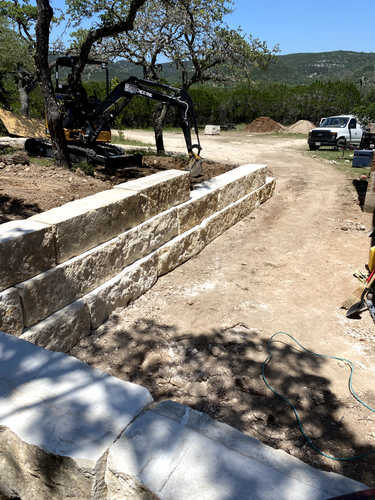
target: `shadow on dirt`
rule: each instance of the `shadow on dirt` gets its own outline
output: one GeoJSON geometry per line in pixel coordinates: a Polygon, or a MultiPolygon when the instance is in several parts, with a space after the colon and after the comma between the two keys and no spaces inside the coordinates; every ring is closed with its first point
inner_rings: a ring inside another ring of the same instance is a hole
{"type": "Polygon", "coordinates": [[[356,190],[360,207],[363,208],[363,207],[365,200],[368,183],[368,181],[363,179],[355,179],[351,182],[356,190]]]}
{"type": "MultiPolygon", "coordinates": [[[[281,449],[311,465],[324,470],[337,472],[371,486],[375,485],[374,461],[375,454],[359,460],[341,462],[322,457],[303,438],[294,413],[289,404],[269,390],[262,377],[262,364],[268,356],[268,347],[255,330],[240,324],[225,330],[213,330],[200,336],[178,335],[173,326],[142,318],[127,328],[117,315],[113,315],[108,322],[77,345],[69,353],[97,368],[109,371],[112,375],[146,387],[156,401],[173,400],[202,412],[247,434],[272,447],[281,449]]],[[[265,368],[265,375],[270,386],[295,406],[305,432],[317,448],[328,455],[341,458],[350,458],[370,451],[375,447],[361,431],[356,435],[351,433],[344,417],[350,414],[356,418],[373,420],[373,414],[354,399],[348,391],[344,400],[332,390],[332,381],[324,376],[324,369],[329,362],[331,370],[341,370],[336,361],[308,354],[286,338],[272,342],[272,360],[265,368]]],[[[375,392],[366,391],[366,400],[370,406],[375,397],[375,392]]]]}
{"type": "Polygon", "coordinates": [[[0,194],[0,223],[8,222],[17,218],[21,219],[30,217],[42,211],[37,204],[27,204],[21,199],[0,194]]]}

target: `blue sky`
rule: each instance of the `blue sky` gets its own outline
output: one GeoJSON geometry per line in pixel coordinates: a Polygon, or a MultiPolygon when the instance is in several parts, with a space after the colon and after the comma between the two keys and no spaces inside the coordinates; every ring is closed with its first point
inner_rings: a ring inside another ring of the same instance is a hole
{"type": "MultiPolygon", "coordinates": [[[[234,13],[227,18],[228,25],[232,28],[241,27],[244,32],[267,42],[269,49],[279,44],[282,55],[301,52],[326,52],[338,50],[347,50],[359,52],[373,52],[373,45],[367,41],[372,39],[366,33],[366,24],[370,25],[365,16],[366,8],[364,10],[352,0],[340,0],[339,2],[320,0],[235,0],[234,13]],[[350,24],[348,21],[349,13],[353,13],[350,24]],[[357,6],[357,12],[352,10],[357,6]]],[[[52,6],[63,8],[64,0],[52,0],[52,6]]],[[[57,32],[62,31],[61,26],[57,32]]]]}
{"type": "MultiPolygon", "coordinates": [[[[351,0],[329,1],[321,0],[235,0],[235,12],[226,19],[231,28],[242,27],[243,31],[261,40],[266,41],[269,48],[279,43],[282,55],[303,52],[326,52],[338,50],[346,50],[360,52],[374,52],[373,44],[366,28],[368,23],[370,34],[372,30],[366,19],[366,7],[351,0]]],[[[373,5],[371,1],[366,6],[373,5]]]]}

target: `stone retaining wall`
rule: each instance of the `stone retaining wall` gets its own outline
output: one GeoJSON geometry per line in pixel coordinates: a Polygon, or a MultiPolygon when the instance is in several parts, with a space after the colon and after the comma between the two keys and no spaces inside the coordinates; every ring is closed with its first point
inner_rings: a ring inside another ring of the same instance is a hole
{"type": "Polygon", "coordinates": [[[266,166],[245,165],[198,185],[190,192],[190,173],[173,170],[121,184],[112,189],[64,205],[21,221],[14,221],[0,225],[0,330],[14,335],[48,349],[66,352],[93,329],[99,327],[116,307],[123,307],[152,287],[158,277],[170,271],[201,251],[206,245],[257,207],[272,195],[276,180],[266,177],[266,166]]]}

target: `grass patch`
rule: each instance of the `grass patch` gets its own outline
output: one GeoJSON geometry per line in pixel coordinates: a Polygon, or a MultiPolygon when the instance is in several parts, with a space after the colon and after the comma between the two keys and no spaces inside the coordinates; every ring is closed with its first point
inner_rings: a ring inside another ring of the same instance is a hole
{"type": "Polygon", "coordinates": [[[359,204],[363,205],[365,199],[368,183],[367,179],[362,179],[361,176],[366,174],[366,176],[370,173],[371,167],[352,167],[352,163],[354,155],[354,151],[346,151],[327,149],[320,149],[316,151],[304,150],[303,155],[319,161],[328,163],[340,172],[346,175],[347,179],[347,188],[348,192],[357,191],[359,204]]]}
{"type": "Polygon", "coordinates": [[[18,149],[10,146],[0,146],[0,155],[7,155],[12,154],[18,151],[18,149]]]}
{"type": "Polygon", "coordinates": [[[29,155],[30,161],[32,163],[35,165],[43,167],[51,167],[55,166],[55,162],[54,158],[34,157],[36,156],[29,155]]]}
{"type": "Polygon", "coordinates": [[[152,147],[156,145],[155,144],[142,142],[132,139],[126,137],[124,131],[120,131],[118,137],[112,137],[112,143],[130,146],[152,147]]]}
{"type": "Polygon", "coordinates": [[[367,175],[370,171],[370,167],[352,167],[352,164],[354,153],[353,151],[346,151],[327,149],[320,149],[316,151],[303,151],[303,154],[308,157],[322,161],[331,163],[337,170],[344,173],[349,176],[360,176],[365,174],[367,175]]]}
{"type": "Polygon", "coordinates": [[[75,172],[79,167],[86,175],[88,175],[94,177],[95,169],[95,168],[93,165],[86,161],[82,162],[76,163],[71,166],[71,170],[75,172]]]}

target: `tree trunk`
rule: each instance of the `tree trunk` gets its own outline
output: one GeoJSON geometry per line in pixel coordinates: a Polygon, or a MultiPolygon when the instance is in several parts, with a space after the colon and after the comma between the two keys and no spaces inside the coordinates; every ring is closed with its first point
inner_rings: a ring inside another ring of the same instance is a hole
{"type": "Polygon", "coordinates": [[[18,83],[17,85],[20,96],[21,108],[21,115],[28,117],[29,115],[29,109],[30,99],[29,97],[31,93],[38,85],[38,80],[34,77],[36,76],[29,73],[19,73],[18,76],[18,83]]]}
{"type": "Polygon", "coordinates": [[[48,0],[37,0],[38,18],[35,29],[36,35],[36,47],[35,60],[45,106],[47,119],[47,123],[51,140],[57,167],[68,167],[70,163],[62,121],[62,116],[59,111],[55,96],[48,62],[49,34],[50,23],[53,15],[53,10],[48,0]]]}
{"type": "Polygon", "coordinates": [[[20,80],[19,78],[18,85],[18,90],[20,95],[21,109],[21,114],[24,116],[28,117],[29,115],[29,94],[28,94],[24,85],[21,78],[20,80]]]}
{"type": "Polygon", "coordinates": [[[163,126],[165,119],[167,111],[167,107],[161,103],[157,103],[153,114],[154,128],[155,138],[157,153],[165,153],[163,138],[163,126]]]}

